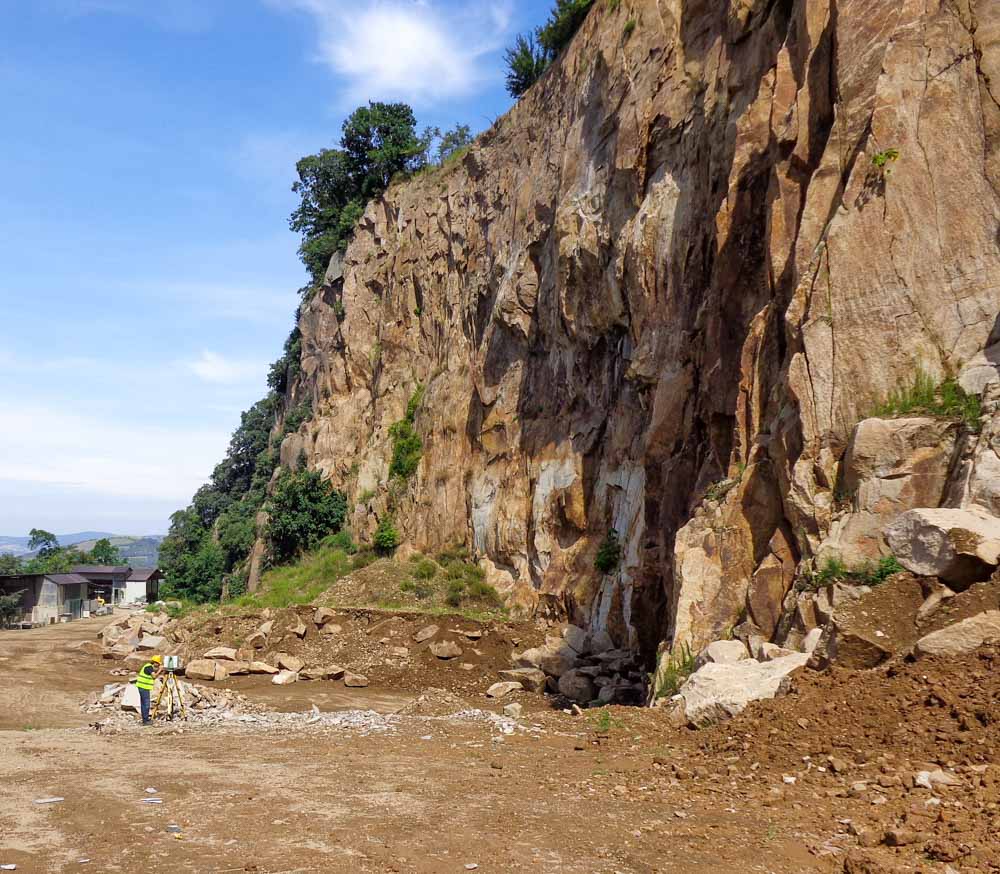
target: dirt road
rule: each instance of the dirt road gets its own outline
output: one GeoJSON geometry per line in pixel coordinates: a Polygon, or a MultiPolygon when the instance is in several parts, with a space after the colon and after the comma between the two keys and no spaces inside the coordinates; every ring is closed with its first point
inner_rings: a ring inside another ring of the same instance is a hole
{"type": "MultiPolygon", "coordinates": [[[[536,715],[508,737],[483,720],[400,717],[383,733],[299,729],[292,731],[174,725],[144,730],[137,726],[109,736],[88,727],[76,704],[108,680],[106,665],[73,654],[67,647],[95,633],[99,620],[0,636],[0,864],[16,864],[19,872],[237,872],[393,871],[398,872],[773,872],[783,874],[840,870],[832,858],[818,858],[806,848],[813,836],[793,811],[770,809],[714,787],[692,791],[652,759],[684,755],[670,744],[673,733],[647,711],[617,709],[611,726],[557,712],[536,715]],[[49,795],[66,799],[50,806],[33,803],[49,795]],[[162,804],[142,803],[151,788],[162,804]]],[[[268,687],[268,707],[277,705],[268,687]]]]}

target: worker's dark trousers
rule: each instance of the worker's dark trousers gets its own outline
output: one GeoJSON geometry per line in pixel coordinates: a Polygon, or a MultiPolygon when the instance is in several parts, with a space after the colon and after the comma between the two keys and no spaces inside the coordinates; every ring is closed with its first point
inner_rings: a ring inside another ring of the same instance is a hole
{"type": "Polygon", "coordinates": [[[138,689],[141,706],[141,714],[143,724],[150,722],[150,690],[146,689],[138,689]]]}

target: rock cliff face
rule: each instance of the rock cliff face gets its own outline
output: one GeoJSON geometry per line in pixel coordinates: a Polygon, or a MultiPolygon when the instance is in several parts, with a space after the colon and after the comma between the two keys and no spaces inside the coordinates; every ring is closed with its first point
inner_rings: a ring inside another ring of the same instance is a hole
{"type": "MultiPolygon", "coordinates": [[[[355,530],[364,535],[390,509],[404,538],[422,551],[464,542],[517,605],[551,607],[649,657],[663,639],[707,643],[749,614],[765,630],[774,628],[797,566],[845,531],[836,511],[842,460],[851,445],[851,475],[877,484],[857,498],[859,511],[879,516],[880,496],[944,494],[956,430],[933,422],[911,426],[927,457],[909,467],[906,482],[886,484],[876,431],[851,438],[874,404],[921,369],[937,380],[961,374],[978,391],[997,377],[991,337],[1000,304],[1000,93],[1000,0],[623,0],[616,11],[599,2],[559,63],[457,163],[397,186],[370,206],[344,259],[331,265],[326,285],[302,312],[303,376],[295,394],[312,397],[316,417],[282,446],[282,461],[293,465],[302,454],[350,495],[355,530]],[[406,482],[390,482],[391,429],[420,384],[426,388],[414,420],[424,448],[418,472],[406,482]],[[611,528],[622,538],[622,563],[611,575],[594,570],[595,553],[611,528]]],[[[982,505],[994,506],[997,493],[968,486],[982,505]]],[[[861,536],[851,540],[861,556],[880,552],[861,536]]]]}

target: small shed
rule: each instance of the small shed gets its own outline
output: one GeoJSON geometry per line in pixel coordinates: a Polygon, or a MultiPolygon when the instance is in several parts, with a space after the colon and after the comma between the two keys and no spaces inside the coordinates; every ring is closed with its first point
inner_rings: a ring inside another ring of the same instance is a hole
{"type": "Polygon", "coordinates": [[[161,571],[156,568],[137,568],[132,570],[126,584],[125,603],[133,603],[145,599],[147,604],[151,604],[159,599],[159,586],[163,576],[161,571]]]}
{"type": "Polygon", "coordinates": [[[116,605],[124,603],[126,595],[126,583],[132,572],[132,568],[128,566],[109,566],[87,565],[70,568],[72,573],[83,577],[88,581],[93,597],[101,596],[108,605],[116,605]]]}
{"type": "Polygon", "coordinates": [[[20,614],[15,620],[15,625],[41,625],[81,618],[89,614],[91,607],[89,584],[85,577],[74,573],[54,574],[0,575],[0,595],[20,594],[20,614]]]}

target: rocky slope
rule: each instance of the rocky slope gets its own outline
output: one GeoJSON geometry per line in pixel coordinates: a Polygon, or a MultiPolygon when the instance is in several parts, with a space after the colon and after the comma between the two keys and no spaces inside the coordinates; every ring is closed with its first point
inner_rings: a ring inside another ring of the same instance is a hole
{"type": "Polygon", "coordinates": [[[456,164],[394,187],[368,210],[344,259],[331,265],[325,288],[302,310],[303,374],[290,400],[312,399],[316,416],[281,446],[286,466],[305,458],[351,496],[353,529],[363,537],[389,511],[407,542],[424,551],[461,541],[471,547],[497,586],[522,606],[552,608],[650,658],[662,640],[708,643],[749,615],[768,637],[775,630],[797,569],[829,549],[853,558],[887,553],[880,527],[912,507],[976,506],[998,511],[996,443],[935,419],[858,425],[877,402],[921,370],[938,382],[951,375],[978,393],[997,377],[998,245],[1000,2],[879,0],[629,0],[597,4],[570,47],[542,80],[456,164]],[[414,419],[424,450],[416,475],[404,483],[390,483],[391,429],[420,385],[427,389],[414,419]],[[622,562],[607,576],[594,569],[595,553],[611,528],[622,537],[622,562]]]}

